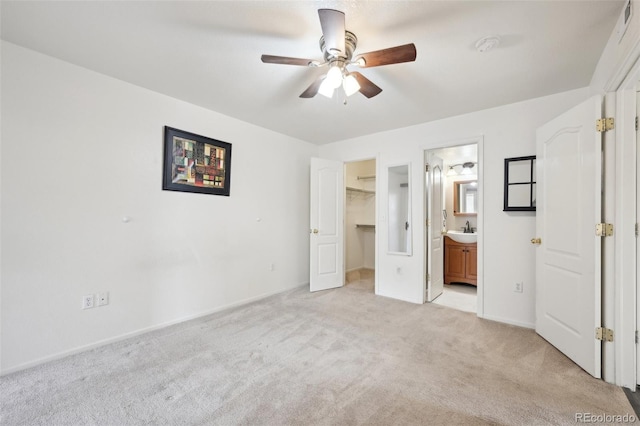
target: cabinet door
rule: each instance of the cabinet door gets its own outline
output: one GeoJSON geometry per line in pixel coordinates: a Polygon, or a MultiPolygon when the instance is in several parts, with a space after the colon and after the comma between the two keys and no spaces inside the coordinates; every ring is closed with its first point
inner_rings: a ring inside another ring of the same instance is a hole
{"type": "Polygon", "coordinates": [[[466,249],[467,250],[466,255],[466,277],[471,280],[475,283],[477,279],[477,246],[468,245],[466,249]]]}
{"type": "Polygon", "coordinates": [[[464,246],[448,245],[446,248],[446,254],[445,275],[448,282],[454,281],[465,278],[465,260],[466,252],[464,246]]]}

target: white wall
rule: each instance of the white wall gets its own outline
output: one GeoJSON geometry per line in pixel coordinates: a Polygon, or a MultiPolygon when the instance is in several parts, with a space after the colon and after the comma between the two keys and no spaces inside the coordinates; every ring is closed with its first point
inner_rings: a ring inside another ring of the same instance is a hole
{"type": "MultiPolygon", "coordinates": [[[[535,215],[531,213],[503,213],[503,158],[535,154],[535,130],[539,126],[588,97],[589,89],[585,88],[572,91],[455,117],[326,145],[320,147],[320,156],[347,161],[379,155],[377,208],[385,212],[387,199],[379,190],[387,185],[386,167],[403,162],[411,162],[412,223],[418,225],[424,217],[424,190],[423,167],[424,149],[438,148],[446,142],[484,136],[482,163],[484,192],[483,216],[484,228],[478,231],[483,233],[484,265],[484,317],[530,327],[534,325],[535,272],[534,267],[535,251],[529,240],[535,236],[535,215]],[[513,287],[515,282],[524,282],[524,293],[514,293],[513,287]]],[[[424,231],[422,226],[413,226],[413,256],[399,256],[386,254],[386,224],[381,213],[376,233],[380,249],[377,276],[379,294],[419,303],[423,297],[425,246],[423,239],[424,231]]]]}
{"type": "MultiPolygon", "coordinates": [[[[345,239],[346,267],[347,272],[363,268],[373,269],[375,264],[375,231],[368,228],[356,228],[356,224],[375,224],[375,194],[369,194],[347,191],[345,209],[345,239]]],[[[345,181],[347,187],[369,190],[375,190],[375,179],[358,180],[357,176],[375,176],[376,168],[376,160],[366,160],[346,164],[346,176],[345,181]]]]}
{"type": "Polygon", "coordinates": [[[11,371],[105,341],[199,315],[307,283],[308,279],[309,158],[317,153],[317,147],[91,71],[3,42],[2,47],[2,121],[1,190],[3,201],[1,282],[2,372],[11,371]],[[232,143],[231,197],[162,191],[163,126],[167,125],[232,143]],[[110,291],[110,305],[81,311],[82,295],[110,291]],[[124,215],[132,220],[123,224],[124,215]]]}

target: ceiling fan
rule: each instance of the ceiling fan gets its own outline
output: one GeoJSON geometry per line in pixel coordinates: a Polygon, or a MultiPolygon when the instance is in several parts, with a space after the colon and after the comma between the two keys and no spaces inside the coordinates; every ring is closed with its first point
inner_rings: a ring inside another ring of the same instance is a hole
{"type": "Polygon", "coordinates": [[[262,63],[267,63],[316,67],[328,66],[328,72],[317,79],[299,96],[303,98],[312,98],[318,93],[331,98],[335,90],[342,86],[346,95],[350,96],[359,91],[369,99],[377,95],[383,90],[358,72],[350,72],[346,66],[353,65],[363,68],[415,61],[416,57],[416,49],[413,43],[365,53],[353,57],[357,44],[357,38],[355,34],[345,29],[345,14],[341,11],[330,9],[319,9],[318,12],[323,34],[320,39],[320,47],[324,57],[324,62],[308,59],[268,55],[261,55],[262,63]]]}

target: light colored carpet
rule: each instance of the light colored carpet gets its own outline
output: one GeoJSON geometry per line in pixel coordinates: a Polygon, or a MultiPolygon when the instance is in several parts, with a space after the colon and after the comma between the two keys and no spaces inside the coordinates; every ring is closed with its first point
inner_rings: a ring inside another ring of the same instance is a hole
{"type": "Polygon", "coordinates": [[[633,410],[621,389],[592,378],[530,330],[479,319],[473,314],[433,305],[415,305],[374,295],[368,285],[351,286],[312,294],[304,287],[248,305],[146,334],[0,378],[1,425],[211,425],[276,425],[297,424],[382,425],[427,424],[500,424],[511,425],[574,424],[575,412],[633,414],[633,410]]]}

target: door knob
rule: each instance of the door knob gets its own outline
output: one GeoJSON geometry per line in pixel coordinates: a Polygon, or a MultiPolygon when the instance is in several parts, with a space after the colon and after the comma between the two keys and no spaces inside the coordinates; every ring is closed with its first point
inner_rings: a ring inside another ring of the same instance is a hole
{"type": "Polygon", "coordinates": [[[314,234],[318,234],[319,230],[318,232],[318,229],[312,229],[312,233],[314,234]]]}
{"type": "Polygon", "coordinates": [[[532,238],[531,241],[532,244],[539,245],[541,244],[541,239],[539,238],[532,238]]]}

